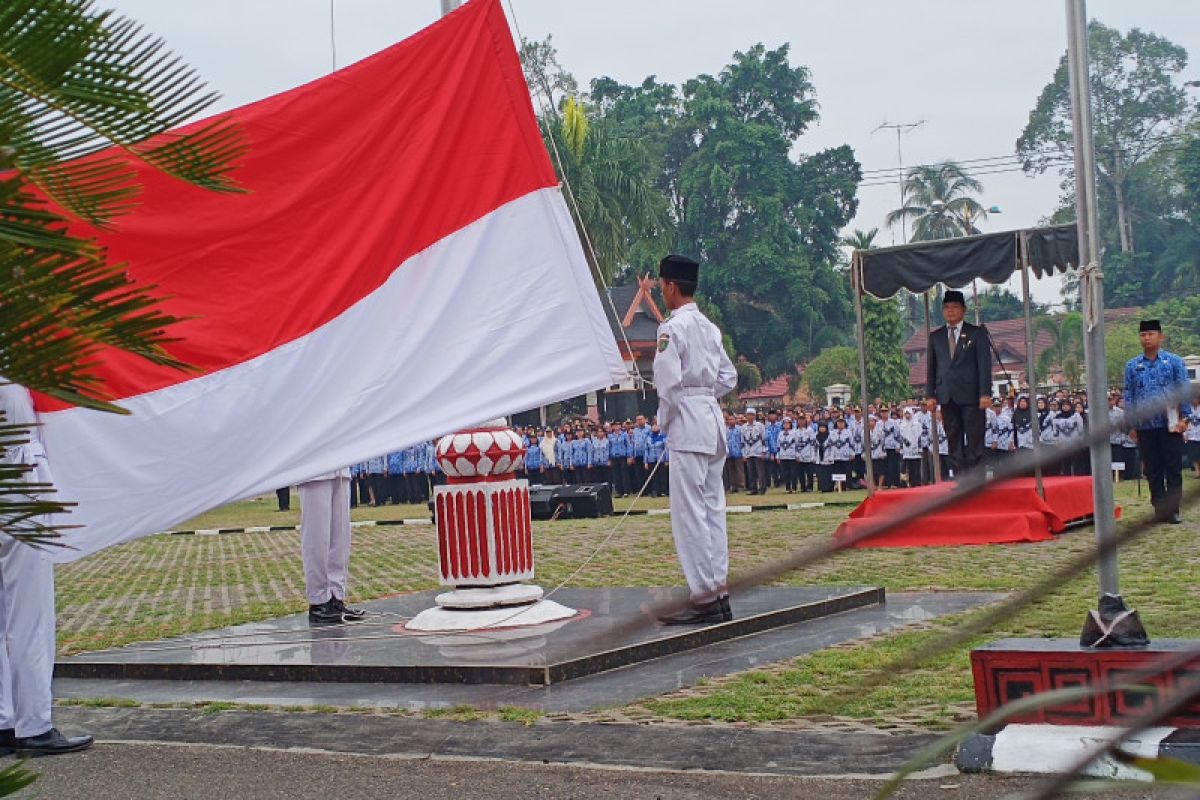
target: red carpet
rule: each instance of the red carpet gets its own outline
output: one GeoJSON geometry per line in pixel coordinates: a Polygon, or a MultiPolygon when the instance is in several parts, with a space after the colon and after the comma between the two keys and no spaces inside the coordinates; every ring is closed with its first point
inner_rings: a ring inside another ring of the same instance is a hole
{"type": "MultiPolygon", "coordinates": [[[[1043,480],[1046,498],[1039,497],[1034,478],[1022,478],[994,483],[979,495],[855,545],[859,547],[907,547],[1005,543],[1050,540],[1054,533],[1061,532],[1069,522],[1091,517],[1093,508],[1092,478],[1086,477],[1051,477],[1043,480]]],[[[890,516],[900,513],[910,504],[926,502],[933,496],[951,491],[955,485],[943,482],[932,486],[879,492],[863,501],[838,528],[835,537],[852,536],[890,516]]]]}

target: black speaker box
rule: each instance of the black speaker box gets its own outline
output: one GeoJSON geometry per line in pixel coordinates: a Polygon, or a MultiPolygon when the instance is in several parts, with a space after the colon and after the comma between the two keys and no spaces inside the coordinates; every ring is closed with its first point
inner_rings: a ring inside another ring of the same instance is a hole
{"type": "Polygon", "coordinates": [[[564,487],[557,485],[532,485],[529,490],[530,494],[531,514],[533,520],[548,520],[552,518],[557,507],[554,498],[555,494],[564,487]]]}
{"type": "Polygon", "coordinates": [[[555,508],[562,507],[559,518],[596,518],[602,516],[612,516],[613,510],[611,488],[608,483],[595,483],[593,484],[572,484],[559,487],[551,501],[555,508]]]}

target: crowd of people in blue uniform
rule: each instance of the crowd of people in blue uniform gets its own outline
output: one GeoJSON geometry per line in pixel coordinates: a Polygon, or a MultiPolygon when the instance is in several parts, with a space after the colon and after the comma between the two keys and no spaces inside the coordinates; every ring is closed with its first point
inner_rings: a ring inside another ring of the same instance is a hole
{"type": "MultiPolygon", "coordinates": [[[[724,479],[727,492],[761,494],[773,486],[788,492],[825,492],[866,486],[863,425],[869,426],[872,468],[878,488],[912,487],[931,482],[934,469],[932,446],[935,420],[942,477],[947,477],[947,441],[939,414],[914,401],[910,404],[845,407],[791,406],[766,410],[725,411],[727,456],[724,479]]],[[[580,418],[554,427],[519,427],[526,449],[524,468],[518,476],[536,484],[609,483],[616,498],[636,494],[650,477],[644,493],[655,497],[669,494],[670,444],[654,419],[641,416],[621,422],[596,422],[580,418]]],[[[1032,449],[1035,416],[1042,445],[1068,444],[1086,436],[1088,413],[1086,394],[1061,392],[1039,397],[1031,408],[1028,397],[995,398],[986,418],[985,459],[994,467],[1012,453],[1032,449]]],[[[351,466],[353,506],[428,502],[433,487],[445,481],[435,456],[435,442],[426,442],[351,466]]],[[[1124,478],[1140,476],[1137,446],[1128,431],[1118,430],[1110,439],[1113,461],[1124,466],[1124,478]]],[[[1086,452],[1071,461],[1045,470],[1045,474],[1086,475],[1090,468],[1086,452]]],[[[1188,458],[1200,475],[1200,410],[1188,434],[1188,458]]],[[[1114,422],[1123,415],[1121,394],[1109,397],[1108,414],[1114,422]]]]}

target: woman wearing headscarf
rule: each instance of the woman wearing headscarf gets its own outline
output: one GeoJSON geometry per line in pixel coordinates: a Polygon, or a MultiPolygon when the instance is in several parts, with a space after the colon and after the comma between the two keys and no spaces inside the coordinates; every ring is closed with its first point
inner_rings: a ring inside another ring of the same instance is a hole
{"type": "MultiPolygon", "coordinates": [[[[1084,436],[1082,417],[1076,413],[1074,406],[1069,400],[1062,400],[1059,405],[1059,411],[1050,422],[1054,445],[1060,448],[1066,448],[1084,436]]],[[[1066,461],[1060,462],[1060,475],[1069,475],[1073,474],[1074,456],[1066,461]]]]}
{"type": "Polygon", "coordinates": [[[871,451],[870,455],[875,485],[874,489],[883,489],[886,481],[886,456],[885,445],[886,431],[878,417],[872,415],[868,421],[871,451]]]}
{"type": "MultiPolygon", "coordinates": [[[[1076,454],[1073,460],[1072,469],[1073,474],[1077,476],[1091,476],[1090,452],[1086,449],[1076,454]]],[[[1078,439],[1085,439],[1088,431],[1088,417],[1085,403],[1081,400],[1077,400],[1074,404],[1074,411],[1080,421],[1078,439]]]]}
{"type": "Polygon", "coordinates": [[[798,461],[800,436],[790,417],[784,417],[778,440],[778,452],[777,457],[786,493],[795,493],[798,486],[798,461]]]}
{"type": "Polygon", "coordinates": [[[816,436],[817,459],[816,466],[817,483],[819,491],[823,493],[831,492],[834,488],[832,479],[834,460],[834,448],[830,440],[830,433],[827,422],[823,421],[818,426],[816,436]]]}
{"type": "Polygon", "coordinates": [[[827,446],[832,446],[834,459],[833,474],[846,476],[843,480],[843,488],[849,488],[854,452],[854,436],[844,416],[839,416],[834,423],[835,427],[830,433],[830,439],[827,446]]]}
{"type": "Polygon", "coordinates": [[[810,492],[814,490],[815,480],[815,466],[818,459],[816,436],[816,432],[808,415],[800,417],[800,423],[797,430],[797,463],[800,491],[805,492],[810,492]]]}
{"type": "Polygon", "coordinates": [[[904,470],[909,488],[922,485],[921,447],[923,430],[919,420],[915,418],[911,408],[905,408],[899,426],[899,430],[901,441],[901,454],[904,470]]]}

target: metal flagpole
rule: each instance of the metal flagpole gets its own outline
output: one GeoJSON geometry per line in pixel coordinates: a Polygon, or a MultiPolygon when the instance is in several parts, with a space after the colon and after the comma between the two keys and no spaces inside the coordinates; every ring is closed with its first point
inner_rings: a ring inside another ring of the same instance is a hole
{"type": "MultiPolygon", "coordinates": [[[[1087,20],[1084,0],[1066,0],[1069,67],[1076,193],[1078,243],[1081,277],[1080,286],[1084,320],[1084,342],[1089,408],[1092,414],[1104,414],[1106,407],[1106,368],[1103,311],[1103,282],[1097,240],[1098,220],[1088,54],[1087,20]]],[[[1094,518],[1100,554],[1098,566],[1101,593],[1118,595],[1119,591],[1110,450],[1106,443],[1097,441],[1091,444],[1090,457],[1094,491],[1094,518]]]]}
{"type": "MultiPolygon", "coordinates": [[[[857,324],[859,349],[860,395],[860,405],[865,413],[869,405],[867,380],[863,307],[862,267],[861,254],[856,250],[852,257],[851,267],[857,324]]],[[[868,496],[875,494],[875,480],[873,464],[871,456],[871,435],[869,419],[864,419],[863,434],[864,462],[868,496]]]]}
{"type": "MultiPolygon", "coordinates": [[[[933,469],[932,483],[941,482],[940,439],[938,429],[937,410],[930,410],[930,446],[933,469]]],[[[928,344],[931,331],[931,312],[929,294],[930,289],[923,293],[923,299],[925,323],[925,337],[928,344]]],[[[926,369],[928,370],[930,361],[928,351],[926,357],[926,369]]]]}
{"type": "Polygon", "coordinates": [[[1037,394],[1037,381],[1035,369],[1035,349],[1030,294],[1029,267],[1024,256],[1026,249],[1022,240],[1022,251],[1019,256],[1022,279],[1026,356],[1026,376],[1029,389],[1029,400],[1033,448],[1035,456],[1034,476],[1038,494],[1044,499],[1045,493],[1041,463],[1042,448],[1040,422],[1038,417],[1036,404],[1037,394]]]}
{"type": "Polygon", "coordinates": [[[450,13],[456,9],[461,5],[461,0],[440,0],[441,10],[441,15],[444,16],[450,13]]]}

